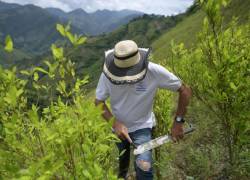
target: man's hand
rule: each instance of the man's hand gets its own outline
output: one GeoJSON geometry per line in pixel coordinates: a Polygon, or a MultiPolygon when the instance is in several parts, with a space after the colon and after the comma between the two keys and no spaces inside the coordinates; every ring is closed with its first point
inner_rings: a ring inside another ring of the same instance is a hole
{"type": "MultiPolygon", "coordinates": [[[[123,139],[127,139],[133,146],[133,143],[128,133],[128,129],[127,128],[123,123],[118,121],[119,120],[115,120],[113,126],[113,128],[115,132],[119,138],[125,140],[123,139]]],[[[95,105],[98,106],[98,105],[102,105],[103,110],[104,112],[102,114],[103,118],[108,121],[113,118],[114,118],[114,117],[108,107],[105,103],[105,101],[103,101],[96,99],[95,101],[95,105]]]]}
{"type": "Polygon", "coordinates": [[[119,138],[123,140],[126,139],[130,142],[128,143],[132,143],[132,141],[128,133],[128,130],[126,126],[121,122],[117,120],[115,120],[113,126],[113,128],[116,134],[119,138]]]}
{"type": "Polygon", "coordinates": [[[171,134],[174,142],[176,142],[183,138],[184,136],[183,123],[179,123],[175,121],[174,121],[173,125],[171,129],[171,134]]]}

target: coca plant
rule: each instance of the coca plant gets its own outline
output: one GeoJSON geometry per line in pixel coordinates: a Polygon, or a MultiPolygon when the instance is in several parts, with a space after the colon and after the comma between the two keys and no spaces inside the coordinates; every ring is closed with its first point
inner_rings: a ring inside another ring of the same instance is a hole
{"type": "MultiPolygon", "coordinates": [[[[16,74],[20,73],[14,68],[10,70],[6,69],[0,68],[0,119],[1,123],[0,130],[0,179],[92,179],[117,179],[114,174],[114,170],[110,160],[113,151],[112,147],[117,138],[110,131],[110,125],[103,120],[98,109],[94,105],[92,101],[87,99],[81,89],[88,81],[86,77],[80,78],[75,75],[74,63],[64,55],[65,49],[52,44],[51,48],[53,57],[51,61],[44,61],[46,68],[36,67],[29,70],[24,70],[20,72],[28,78],[22,79],[18,78],[16,74]],[[40,98],[47,101],[45,106],[40,106],[40,98]],[[32,102],[29,97],[32,93],[32,102]]],[[[69,26],[65,27],[61,25],[57,25],[58,31],[64,36],[76,47],[84,43],[87,38],[71,34],[69,26]]],[[[9,51],[13,45],[9,44],[6,49],[9,51]]],[[[10,43],[10,37],[6,43],[10,43]]]]}

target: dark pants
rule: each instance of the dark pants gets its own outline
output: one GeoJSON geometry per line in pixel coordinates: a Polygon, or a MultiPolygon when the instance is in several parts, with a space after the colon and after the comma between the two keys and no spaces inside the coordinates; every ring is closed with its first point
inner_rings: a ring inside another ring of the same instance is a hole
{"type": "MultiPolygon", "coordinates": [[[[151,180],[153,179],[152,158],[152,151],[148,151],[136,156],[135,157],[135,163],[136,179],[139,180],[151,180]]],[[[117,144],[119,151],[119,153],[122,153],[120,157],[119,158],[119,178],[125,178],[127,174],[129,168],[130,156],[130,143],[126,140],[121,141],[123,142],[117,143],[117,144]]],[[[140,145],[151,140],[152,138],[152,129],[148,128],[144,128],[146,129],[141,129],[134,132],[130,133],[129,134],[132,140],[136,146],[140,145]]]]}

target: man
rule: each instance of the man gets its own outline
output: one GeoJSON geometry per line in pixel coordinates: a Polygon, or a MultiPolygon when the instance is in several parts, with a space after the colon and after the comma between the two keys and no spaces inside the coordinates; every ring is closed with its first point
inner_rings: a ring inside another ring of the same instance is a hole
{"type": "MultiPolygon", "coordinates": [[[[178,106],[172,129],[172,135],[175,141],[177,141],[183,137],[183,129],[184,117],[189,100],[191,96],[191,90],[187,87],[173,74],[161,66],[148,61],[148,58],[150,51],[149,49],[139,48],[135,42],[127,39],[116,44],[114,49],[105,52],[105,60],[103,68],[103,72],[100,77],[96,92],[96,105],[102,104],[104,112],[103,111],[103,116],[107,121],[113,119],[113,127],[114,131],[121,140],[117,145],[120,153],[124,152],[119,158],[119,178],[125,178],[129,168],[130,148],[130,143],[137,146],[151,140],[152,128],[155,124],[155,117],[152,111],[153,105],[153,101],[157,88],[163,88],[179,92],[179,99],[178,106]],[[112,113],[111,113],[105,102],[108,97],[110,98],[112,113]]],[[[148,151],[135,157],[135,168],[137,180],[153,180],[152,161],[152,151],[148,151]]]]}

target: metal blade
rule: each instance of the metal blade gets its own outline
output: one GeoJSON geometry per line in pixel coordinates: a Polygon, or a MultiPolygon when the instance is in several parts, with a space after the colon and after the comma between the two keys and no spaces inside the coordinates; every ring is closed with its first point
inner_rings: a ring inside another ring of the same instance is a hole
{"type": "Polygon", "coordinates": [[[138,146],[135,150],[134,148],[134,155],[142,154],[143,153],[150,150],[162,145],[163,144],[164,144],[171,141],[171,136],[167,135],[163,136],[162,136],[148,142],[138,146]]]}
{"type": "MultiPolygon", "coordinates": [[[[160,146],[164,144],[172,141],[172,137],[169,135],[163,135],[165,136],[161,136],[148,142],[138,146],[135,150],[134,148],[134,155],[142,154],[143,153],[150,150],[160,146]]],[[[190,123],[189,128],[188,128],[184,130],[184,134],[187,134],[193,132],[195,130],[193,126],[193,124],[192,126],[190,123]]]]}

